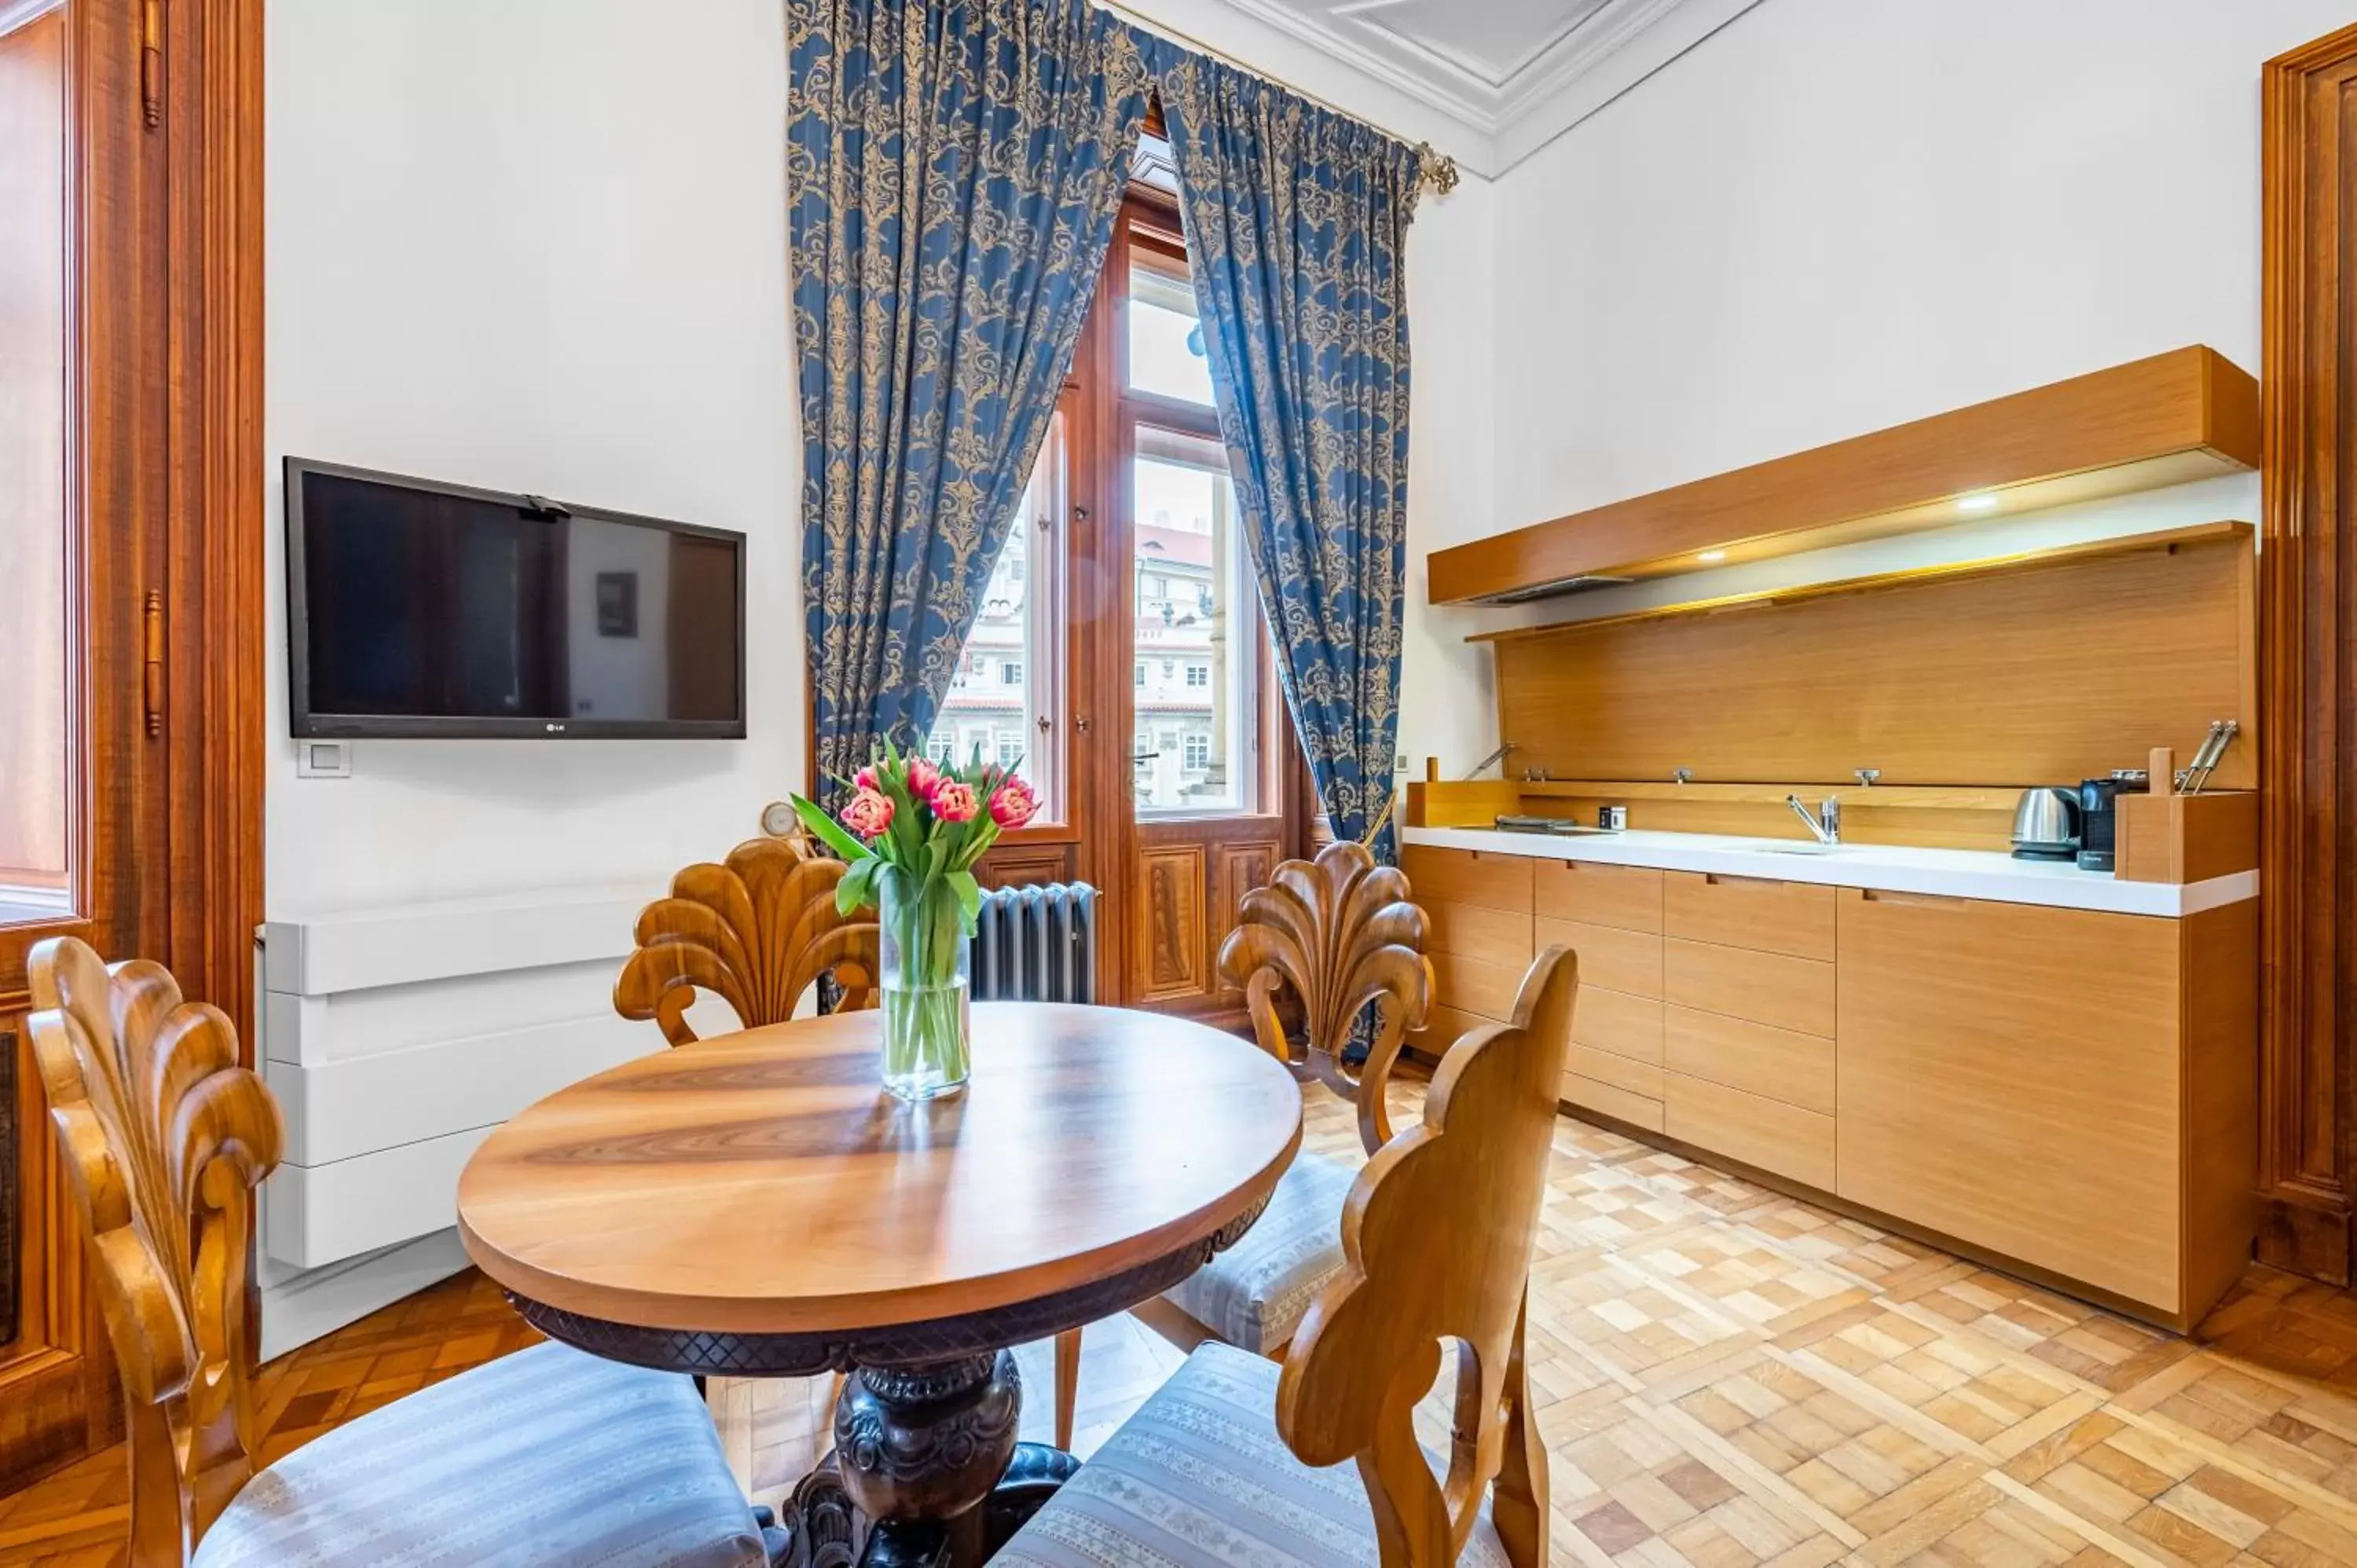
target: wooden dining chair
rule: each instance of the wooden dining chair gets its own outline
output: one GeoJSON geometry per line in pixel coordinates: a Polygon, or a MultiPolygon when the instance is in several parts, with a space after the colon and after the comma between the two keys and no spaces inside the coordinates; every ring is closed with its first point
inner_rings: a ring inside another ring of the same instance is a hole
{"type": "Polygon", "coordinates": [[[698,1037],[685,1015],[699,991],[713,993],[729,1004],[744,1028],[785,1022],[822,976],[831,975],[842,992],[841,1010],[874,1005],[879,968],[878,929],[873,918],[844,917],[834,908],[835,887],[849,867],[810,850],[800,839],[764,836],[737,845],[724,864],[698,863],[675,875],[669,896],[648,906],[635,926],[636,946],[613,990],[615,1007],[627,1019],[655,1019],[673,1046],[691,1044],[698,1037]]]}
{"type": "Polygon", "coordinates": [[[31,951],[29,1033],[78,1207],[91,1232],[93,1277],[124,1389],[131,1477],[129,1561],[133,1568],[416,1563],[678,1565],[682,1568],[748,1568],[769,1562],[769,1548],[688,1379],[604,1360],[544,1342],[433,1385],[321,1434],[266,1468],[259,1467],[246,1293],[254,1189],[281,1159],[284,1123],[271,1092],[240,1060],[234,1027],[215,1007],[185,1002],[170,972],[145,961],[108,967],[80,940],[51,939],[31,951]]]}
{"type": "Polygon", "coordinates": [[[1547,1455],[1536,1423],[1526,1367],[1526,1301],[1578,977],[1575,955],[1551,947],[1523,978],[1511,1023],[1471,1030],[1449,1049],[1433,1078],[1421,1119],[1376,1152],[1352,1183],[1339,1224],[1345,1265],[1305,1315],[1282,1367],[1216,1342],[1206,1343],[1007,1543],[993,1568],[1090,1568],[1380,1562],[1383,1568],[1436,1568],[1457,1563],[1541,1568],[1548,1559],[1547,1455]],[[1430,1454],[1417,1441],[1414,1412],[1442,1370],[1444,1341],[1457,1345],[1449,1441],[1430,1454]]]}
{"type": "MultiPolygon", "coordinates": [[[[1355,1103],[1362,1143],[1370,1155],[1391,1137],[1384,1090],[1406,1030],[1423,1026],[1433,983],[1424,948],[1427,923],[1402,872],[1377,865],[1363,844],[1337,841],[1310,860],[1279,864],[1268,885],[1247,892],[1218,959],[1222,978],[1243,991],[1260,1044],[1304,1079],[1321,1082],[1355,1103]],[[1344,1060],[1357,1022],[1372,1006],[1376,1026],[1368,1053],[1356,1068],[1344,1060]],[[1289,1011],[1301,1021],[1297,1036],[1287,1030],[1289,1011]]],[[[1184,1350],[1211,1338],[1279,1359],[1311,1300],[1344,1266],[1336,1221],[1357,1169],[1354,1164],[1305,1153],[1287,1169],[1261,1218],[1236,1245],[1135,1316],[1184,1350]]],[[[1056,1431],[1059,1446],[1070,1447],[1082,1331],[1072,1329],[1056,1342],[1056,1431]]]]}

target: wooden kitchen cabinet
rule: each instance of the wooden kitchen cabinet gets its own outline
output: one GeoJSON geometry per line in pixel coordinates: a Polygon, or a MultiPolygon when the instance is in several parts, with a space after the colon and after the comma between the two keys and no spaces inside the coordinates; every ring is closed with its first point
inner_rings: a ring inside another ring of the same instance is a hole
{"type": "Polygon", "coordinates": [[[1534,958],[1533,864],[1527,857],[1412,845],[1404,849],[1400,866],[1410,881],[1411,897],[1425,910],[1427,923],[1426,950],[1435,985],[1426,1027],[1408,1036],[1409,1047],[1437,1059],[1469,1029],[1509,1018],[1522,980],[1534,958]]]}
{"type": "Polygon", "coordinates": [[[1558,943],[1577,952],[1582,976],[1560,1096],[1568,1108],[1831,1196],[1866,1216],[2000,1264],[2020,1265],[2173,1326],[2190,1327],[2247,1264],[2255,1211],[2256,901],[2173,918],[1424,848],[1407,854],[1414,893],[1432,918],[1433,1024],[1415,1043],[1437,1056],[1466,1028],[1505,1017],[1534,953],[1558,943]]]}
{"type": "Polygon", "coordinates": [[[2255,1186],[2255,901],[2174,919],[1844,889],[1838,902],[1837,1144],[1835,1191],[1841,1197],[2113,1294],[2189,1327],[2248,1262],[2255,1186]]]}

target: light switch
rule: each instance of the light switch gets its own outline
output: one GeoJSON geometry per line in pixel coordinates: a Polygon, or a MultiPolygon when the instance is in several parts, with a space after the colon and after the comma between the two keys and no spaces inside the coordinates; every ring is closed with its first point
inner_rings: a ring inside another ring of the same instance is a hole
{"type": "Polygon", "coordinates": [[[299,739],[297,743],[297,778],[341,779],[352,776],[351,743],[337,740],[299,739]]]}

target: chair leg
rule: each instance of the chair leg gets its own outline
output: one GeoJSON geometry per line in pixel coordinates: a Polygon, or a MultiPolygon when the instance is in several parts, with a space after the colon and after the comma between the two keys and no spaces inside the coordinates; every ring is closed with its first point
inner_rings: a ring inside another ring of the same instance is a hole
{"type": "Polygon", "coordinates": [[[1072,1442],[1076,1410],[1077,1390],[1083,1329],[1075,1328],[1057,1335],[1054,1347],[1055,1398],[1055,1447],[1069,1452],[1072,1442]]]}

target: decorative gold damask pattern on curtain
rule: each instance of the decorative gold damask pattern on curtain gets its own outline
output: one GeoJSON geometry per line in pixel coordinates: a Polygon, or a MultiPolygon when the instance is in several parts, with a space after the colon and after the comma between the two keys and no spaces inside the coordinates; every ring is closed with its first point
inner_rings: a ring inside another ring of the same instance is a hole
{"type": "Polygon", "coordinates": [[[920,743],[943,696],[1046,431],[1103,261],[1150,90],[1136,34],[1109,14],[1079,0],[790,0],[789,203],[804,451],[802,571],[821,786],[831,792],[888,736],[904,746],[920,743]]]}

